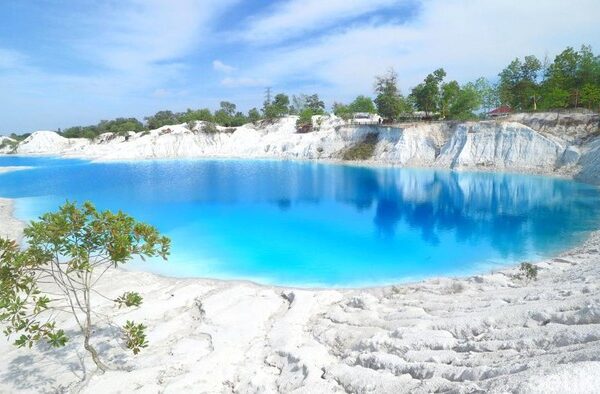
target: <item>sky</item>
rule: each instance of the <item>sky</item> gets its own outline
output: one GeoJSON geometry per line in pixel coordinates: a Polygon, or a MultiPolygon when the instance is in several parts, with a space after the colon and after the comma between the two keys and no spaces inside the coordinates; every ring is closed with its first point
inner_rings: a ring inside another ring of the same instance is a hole
{"type": "Polygon", "coordinates": [[[216,109],[222,100],[232,101],[243,111],[263,105],[265,87],[271,87],[273,92],[319,94],[329,107],[334,101],[349,102],[358,94],[372,95],[374,77],[393,67],[399,75],[401,90],[406,93],[430,72],[444,66],[449,78],[464,83],[482,76],[492,79],[514,58],[532,54],[551,59],[567,46],[591,45],[596,53],[600,52],[600,1],[596,0],[496,0],[171,0],[0,0],[0,133],[53,130],[120,117],[144,117],[164,109],[176,111],[205,107],[216,109]]]}

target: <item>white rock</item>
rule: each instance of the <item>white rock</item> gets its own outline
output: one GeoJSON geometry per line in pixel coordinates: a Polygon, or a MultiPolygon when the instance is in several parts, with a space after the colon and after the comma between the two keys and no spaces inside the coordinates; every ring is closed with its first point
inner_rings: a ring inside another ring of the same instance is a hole
{"type": "Polygon", "coordinates": [[[57,155],[80,150],[85,146],[90,145],[90,141],[86,139],[67,139],[52,131],[36,131],[18,145],[15,153],[22,154],[38,154],[57,155]]]}
{"type": "Polygon", "coordinates": [[[313,116],[313,132],[299,134],[296,130],[297,116],[289,116],[270,123],[250,124],[235,128],[217,127],[217,133],[204,133],[204,122],[196,122],[191,131],[186,124],[166,126],[148,132],[132,133],[127,136],[117,136],[107,133],[98,137],[92,142],[86,139],[67,139],[51,131],[37,131],[18,145],[17,152],[23,154],[45,154],[87,158],[105,161],[139,159],[213,157],[305,159],[328,159],[339,160],[345,150],[363,141],[370,135],[377,135],[377,142],[373,155],[368,162],[406,166],[519,171],[547,174],[574,175],[591,182],[600,182],[600,157],[599,139],[582,146],[573,144],[551,132],[540,133],[520,123],[509,121],[468,122],[457,124],[447,122],[402,124],[392,127],[373,125],[349,125],[335,116],[313,116]]]}

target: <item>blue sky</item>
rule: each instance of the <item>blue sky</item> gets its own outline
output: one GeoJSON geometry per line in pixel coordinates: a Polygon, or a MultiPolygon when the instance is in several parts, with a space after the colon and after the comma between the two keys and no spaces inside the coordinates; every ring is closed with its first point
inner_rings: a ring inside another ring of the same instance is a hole
{"type": "Polygon", "coordinates": [[[242,111],[261,104],[265,86],[271,86],[275,92],[320,94],[329,106],[334,101],[348,101],[358,94],[371,94],[373,77],[393,66],[399,74],[402,90],[406,92],[434,68],[444,66],[450,78],[465,82],[481,76],[492,78],[514,57],[532,54],[552,57],[566,46],[592,45],[597,54],[600,50],[600,3],[596,0],[546,0],[541,7],[540,2],[517,0],[286,0],[278,1],[250,0],[33,0],[27,1],[1,0],[0,8],[0,133],[63,128],[123,116],[143,117],[162,109],[178,111],[202,107],[216,108],[221,100],[234,101],[242,111]]]}

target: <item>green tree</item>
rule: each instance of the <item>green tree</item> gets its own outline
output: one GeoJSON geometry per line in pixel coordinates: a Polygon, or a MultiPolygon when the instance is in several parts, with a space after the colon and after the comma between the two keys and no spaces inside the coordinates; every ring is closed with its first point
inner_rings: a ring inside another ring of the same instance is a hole
{"type": "Polygon", "coordinates": [[[108,133],[106,132],[114,133],[120,135],[124,135],[128,132],[139,132],[145,130],[143,124],[135,118],[118,118],[113,120],[102,120],[97,126],[97,131],[99,134],[108,133]]]}
{"type": "Polygon", "coordinates": [[[523,109],[532,109],[536,112],[540,95],[540,86],[538,82],[538,75],[542,67],[542,63],[534,56],[525,56],[522,69],[522,79],[520,83],[517,87],[521,93],[520,97],[522,102],[520,104],[523,109]]]}
{"type": "Polygon", "coordinates": [[[168,125],[172,125],[176,124],[181,123],[179,119],[177,114],[167,110],[162,110],[164,111],[160,111],[153,115],[145,118],[146,124],[149,130],[153,130],[168,125]]]}
{"type": "Polygon", "coordinates": [[[537,109],[537,105],[540,95],[540,88],[538,82],[538,75],[542,67],[541,62],[534,56],[526,56],[522,62],[517,58],[512,61],[505,69],[500,72],[499,92],[500,100],[503,104],[506,104],[517,110],[537,109]]]}
{"type": "Polygon", "coordinates": [[[455,80],[441,85],[440,113],[443,118],[458,120],[466,120],[476,118],[474,111],[478,109],[481,104],[481,97],[476,87],[475,83],[468,83],[461,87],[455,80]]]}
{"type": "Polygon", "coordinates": [[[263,112],[266,119],[274,119],[286,115],[290,113],[290,109],[289,107],[290,101],[288,96],[282,93],[276,95],[271,103],[264,102],[266,103],[263,109],[263,112]]]}
{"type": "Polygon", "coordinates": [[[28,133],[20,134],[12,133],[8,136],[11,138],[19,142],[24,140],[30,136],[31,134],[32,133],[28,133]]]}
{"type": "Polygon", "coordinates": [[[244,124],[247,120],[244,114],[240,112],[236,112],[236,108],[237,108],[235,104],[227,101],[222,101],[220,104],[220,110],[215,111],[213,119],[217,124],[228,127],[237,126],[244,124]]]}
{"type": "Polygon", "coordinates": [[[547,70],[544,83],[544,95],[549,96],[543,101],[547,104],[554,104],[551,108],[565,107],[571,105],[577,107],[579,104],[581,87],[578,83],[578,64],[580,63],[581,57],[579,53],[571,47],[567,47],[565,50],[555,57],[554,61],[550,64],[547,70]],[[564,106],[556,104],[562,104],[565,91],[567,94],[567,102],[564,106]]]}
{"type": "Polygon", "coordinates": [[[589,107],[589,94],[594,92],[589,88],[595,86],[600,86],[600,56],[595,56],[590,46],[582,46],[578,52],[571,47],[568,47],[554,58],[553,62],[548,66],[545,72],[545,77],[542,88],[543,101],[544,105],[563,103],[564,92],[567,92],[568,96],[566,107],[577,107],[583,104],[589,107]],[[584,100],[584,87],[586,87],[586,97],[584,100]]]}
{"type": "Polygon", "coordinates": [[[120,135],[125,135],[129,132],[139,132],[145,130],[145,128],[143,124],[135,118],[117,118],[113,120],[101,120],[97,125],[83,126],[76,126],[68,128],[62,131],[59,130],[59,134],[66,138],[83,138],[94,139],[99,135],[105,133],[114,133],[120,135]]]}
{"type": "Polygon", "coordinates": [[[376,114],[377,110],[373,101],[371,98],[363,95],[358,95],[352,103],[349,104],[349,108],[351,112],[356,113],[367,113],[376,114]]]}
{"type": "Polygon", "coordinates": [[[500,106],[500,99],[497,85],[491,83],[486,79],[480,76],[473,84],[474,87],[480,99],[481,103],[481,107],[485,113],[486,113],[499,106],[500,106]]]}
{"type": "Polygon", "coordinates": [[[247,118],[249,122],[255,123],[259,121],[261,119],[261,115],[257,108],[253,108],[249,110],[247,118]]]}
{"type": "Polygon", "coordinates": [[[576,74],[576,85],[582,87],[588,85],[596,85],[600,86],[600,56],[595,56],[592,51],[592,47],[583,45],[580,50],[576,74]]]}
{"type": "Polygon", "coordinates": [[[476,118],[475,111],[481,106],[482,100],[477,88],[474,83],[468,83],[460,87],[456,98],[449,109],[449,118],[457,120],[467,120],[476,118]]]}
{"type": "Polygon", "coordinates": [[[321,115],[325,114],[325,106],[324,102],[320,100],[318,94],[314,94],[306,97],[306,108],[307,108],[311,111],[313,115],[321,115]]]}
{"type": "MultiPolygon", "coordinates": [[[[69,341],[65,331],[56,326],[56,314],[66,313],[74,318],[83,337],[83,346],[99,369],[105,372],[106,368],[92,342],[92,336],[96,325],[93,298],[100,295],[95,287],[107,270],[128,263],[135,257],[161,257],[166,259],[170,249],[170,240],[160,235],[154,227],[136,221],[124,213],[99,212],[89,201],[80,207],[68,202],[55,212],[45,214],[37,221],[31,223],[24,231],[27,248],[21,250],[13,240],[0,239],[0,321],[5,327],[4,333],[8,336],[18,335],[14,345],[21,347],[31,347],[34,343],[44,340],[54,347],[64,346],[69,341]],[[48,284],[55,286],[48,290],[48,284]]],[[[143,325],[137,325],[123,326],[123,335],[129,339],[126,344],[135,354],[147,345],[143,325]]],[[[127,292],[117,299],[117,303],[139,306],[142,302],[140,295],[127,292]]]]}
{"type": "Polygon", "coordinates": [[[546,89],[543,98],[543,105],[545,109],[555,109],[566,108],[569,104],[569,98],[570,96],[568,91],[557,86],[546,89]]]}
{"type": "Polygon", "coordinates": [[[334,102],[332,108],[333,113],[344,120],[348,120],[352,118],[352,113],[353,113],[349,106],[341,103],[334,102]]]}
{"type": "Polygon", "coordinates": [[[228,115],[228,116],[233,117],[236,111],[236,104],[226,101],[221,101],[220,104],[220,110],[221,110],[228,115]]]}
{"type": "Polygon", "coordinates": [[[237,111],[231,119],[229,126],[236,127],[238,127],[248,122],[248,119],[243,112],[237,111]]]}
{"type": "Polygon", "coordinates": [[[313,111],[309,108],[304,108],[300,113],[296,123],[297,130],[300,132],[308,132],[308,131],[312,130],[312,121],[313,111]]]}
{"type": "Polygon", "coordinates": [[[302,95],[298,97],[294,96],[294,106],[298,112],[299,117],[296,123],[297,129],[300,132],[307,132],[312,130],[312,117],[316,115],[325,115],[325,107],[324,102],[320,100],[317,94],[311,95],[302,95]]]}
{"type": "Polygon", "coordinates": [[[324,102],[320,100],[318,94],[309,95],[301,94],[297,96],[295,94],[292,98],[292,104],[289,108],[289,113],[298,115],[302,113],[305,109],[310,109],[314,115],[323,115],[325,112],[325,106],[324,102]]]}
{"type": "Polygon", "coordinates": [[[439,111],[441,95],[440,90],[440,85],[447,73],[441,68],[436,70],[425,78],[424,82],[412,89],[411,95],[415,102],[417,109],[425,112],[427,116],[437,111],[439,111]]]}
{"type": "Polygon", "coordinates": [[[600,85],[595,85],[591,83],[587,83],[589,84],[584,85],[581,92],[581,103],[585,105],[589,109],[593,109],[600,110],[600,85]]]}
{"type": "Polygon", "coordinates": [[[516,58],[504,69],[499,73],[500,80],[498,88],[499,90],[499,95],[501,103],[516,108],[514,104],[518,104],[518,100],[516,96],[516,87],[520,80],[521,61],[517,58],[516,58]]]}
{"type": "Polygon", "coordinates": [[[207,108],[195,110],[189,109],[184,113],[180,114],[178,117],[180,121],[185,123],[198,121],[211,122],[215,121],[212,112],[207,108]]]}
{"type": "Polygon", "coordinates": [[[95,126],[76,126],[67,128],[61,132],[61,135],[66,138],[82,138],[93,139],[99,135],[98,128],[95,126]]]}
{"type": "Polygon", "coordinates": [[[455,106],[460,94],[460,87],[457,81],[454,80],[447,83],[443,83],[441,86],[441,96],[439,109],[441,118],[446,118],[450,115],[452,106],[455,106]]]}
{"type": "Polygon", "coordinates": [[[376,77],[375,82],[375,91],[376,95],[375,104],[376,105],[378,114],[385,119],[390,120],[396,120],[405,108],[405,102],[398,87],[398,76],[394,69],[389,69],[386,74],[376,77]]]}

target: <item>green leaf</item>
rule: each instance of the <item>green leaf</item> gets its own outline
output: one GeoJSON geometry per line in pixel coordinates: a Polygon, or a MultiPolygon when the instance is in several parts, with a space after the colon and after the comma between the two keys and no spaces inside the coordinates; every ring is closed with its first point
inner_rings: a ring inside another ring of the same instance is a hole
{"type": "Polygon", "coordinates": [[[134,306],[138,307],[142,304],[143,300],[143,298],[136,292],[131,292],[127,291],[129,292],[125,292],[114,301],[119,305],[119,309],[123,306],[129,307],[134,306]]]}

